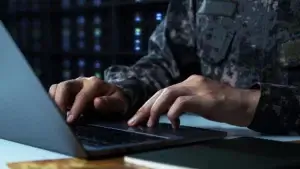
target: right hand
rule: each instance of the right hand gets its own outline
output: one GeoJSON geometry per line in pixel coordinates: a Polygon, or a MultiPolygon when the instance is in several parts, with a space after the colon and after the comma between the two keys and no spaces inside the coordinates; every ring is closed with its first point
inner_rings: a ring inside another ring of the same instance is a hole
{"type": "Polygon", "coordinates": [[[64,81],[58,84],[54,84],[50,87],[49,91],[50,95],[54,100],[62,112],[67,112],[67,122],[70,123],[77,119],[84,110],[88,109],[93,108],[102,112],[113,113],[124,112],[127,106],[127,102],[120,88],[115,85],[107,83],[100,79],[96,77],[78,77],[80,78],[64,81]]]}

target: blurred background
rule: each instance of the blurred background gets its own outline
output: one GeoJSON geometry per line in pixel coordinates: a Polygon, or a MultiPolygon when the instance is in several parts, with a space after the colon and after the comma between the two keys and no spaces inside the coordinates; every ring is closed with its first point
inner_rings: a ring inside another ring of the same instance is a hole
{"type": "Polygon", "coordinates": [[[48,88],[51,84],[80,76],[91,76],[95,75],[101,78],[105,69],[113,64],[131,65],[141,57],[147,54],[148,39],[155,28],[162,20],[166,12],[168,0],[1,0],[0,4],[1,18],[13,38],[42,82],[45,88],[48,88]]]}

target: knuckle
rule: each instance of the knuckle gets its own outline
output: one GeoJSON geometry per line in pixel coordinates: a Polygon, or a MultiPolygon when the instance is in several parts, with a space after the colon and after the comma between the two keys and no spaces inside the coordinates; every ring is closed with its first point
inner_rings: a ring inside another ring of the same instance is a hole
{"type": "Polygon", "coordinates": [[[52,84],[49,89],[49,92],[54,92],[52,91],[56,88],[57,84],[52,84]]]}
{"type": "Polygon", "coordinates": [[[92,76],[88,79],[93,82],[95,81],[99,81],[99,78],[95,76],[92,76]]]}
{"type": "Polygon", "coordinates": [[[175,120],[177,118],[175,114],[171,113],[168,113],[167,116],[169,120],[175,120]]]}
{"type": "Polygon", "coordinates": [[[86,78],[87,77],[80,76],[75,79],[76,80],[85,80],[86,78]]]}
{"type": "Polygon", "coordinates": [[[141,107],[138,112],[137,114],[139,114],[150,113],[151,111],[151,107],[141,107]]]}
{"type": "Polygon", "coordinates": [[[155,95],[158,94],[162,94],[163,93],[165,89],[161,89],[155,93],[155,95]]]}
{"type": "Polygon", "coordinates": [[[174,90],[169,87],[167,89],[166,87],[163,91],[163,94],[167,96],[168,97],[172,96],[172,95],[174,91],[174,90]]]}
{"type": "Polygon", "coordinates": [[[100,85],[104,82],[97,77],[95,76],[93,76],[89,78],[89,81],[92,88],[100,87],[98,86],[100,85]]]}
{"type": "Polygon", "coordinates": [[[64,82],[60,84],[59,83],[59,87],[61,91],[68,90],[71,88],[71,82],[69,81],[65,81],[67,82],[64,82]]]}
{"type": "Polygon", "coordinates": [[[199,77],[199,75],[196,75],[194,74],[190,76],[189,75],[189,79],[195,79],[199,77]]]}
{"type": "Polygon", "coordinates": [[[184,106],[186,102],[186,98],[184,97],[178,97],[176,100],[176,105],[177,103],[178,107],[183,107],[184,106]]]}
{"type": "Polygon", "coordinates": [[[196,80],[201,82],[205,80],[206,78],[204,76],[196,75],[192,75],[187,79],[190,80],[196,80]]]}

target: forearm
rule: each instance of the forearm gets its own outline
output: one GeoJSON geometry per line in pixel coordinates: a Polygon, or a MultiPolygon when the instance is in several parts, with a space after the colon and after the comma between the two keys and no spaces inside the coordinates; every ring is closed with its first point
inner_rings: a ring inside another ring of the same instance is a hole
{"type": "Polygon", "coordinates": [[[299,134],[300,128],[299,122],[300,114],[300,92],[298,87],[292,86],[285,86],[270,84],[262,84],[258,85],[260,93],[258,104],[256,105],[253,119],[251,123],[248,127],[253,130],[264,133],[271,134],[288,134],[292,132],[298,132],[299,134]]]}

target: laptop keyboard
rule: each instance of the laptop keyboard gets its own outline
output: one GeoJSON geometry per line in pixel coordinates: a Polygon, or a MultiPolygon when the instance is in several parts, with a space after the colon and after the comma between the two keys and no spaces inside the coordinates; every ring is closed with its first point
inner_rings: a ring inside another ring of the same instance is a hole
{"type": "Polygon", "coordinates": [[[101,127],[83,126],[77,126],[74,128],[74,132],[78,139],[84,144],[91,146],[108,146],[125,144],[136,143],[151,141],[161,140],[165,138],[162,138],[140,134],[128,132],[117,130],[106,128],[101,127]]]}

